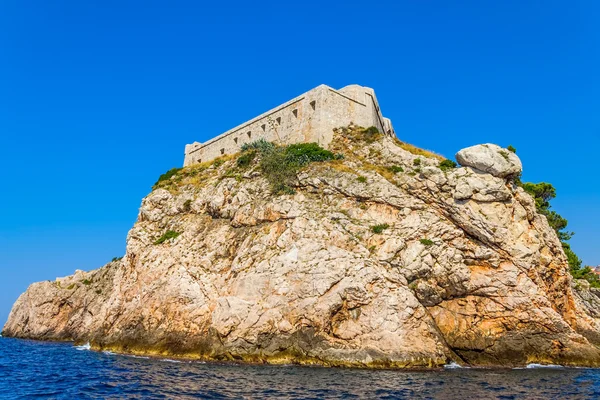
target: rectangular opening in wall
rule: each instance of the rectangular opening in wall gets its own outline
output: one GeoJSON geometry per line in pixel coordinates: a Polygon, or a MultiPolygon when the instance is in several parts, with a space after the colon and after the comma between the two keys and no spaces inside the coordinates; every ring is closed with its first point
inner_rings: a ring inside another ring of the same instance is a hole
{"type": "Polygon", "coordinates": [[[310,104],[311,107],[314,111],[316,108],[316,101],[311,101],[310,104]]]}
{"type": "Polygon", "coordinates": [[[220,151],[220,152],[222,156],[225,152],[225,150],[223,147],[220,151]]]}
{"type": "Polygon", "coordinates": [[[264,124],[262,125],[261,126],[261,127],[264,133],[265,130],[266,132],[266,125],[264,124]]]}
{"type": "Polygon", "coordinates": [[[276,120],[278,125],[281,125],[281,117],[277,117],[276,120]]]}
{"type": "Polygon", "coordinates": [[[298,110],[296,109],[295,108],[292,112],[295,118],[296,117],[297,119],[298,115],[298,110]]]}
{"type": "Polygon", "coordinates": [[[234,138],[234,141],[237,145],[238,141],[238,138],[234,138]]]}
{"type": "Polygon", "coordinates": [[[252,136],[252,135],[251,131],[248,131],[247,134],[248,138],[251,138],[252,136]]]}

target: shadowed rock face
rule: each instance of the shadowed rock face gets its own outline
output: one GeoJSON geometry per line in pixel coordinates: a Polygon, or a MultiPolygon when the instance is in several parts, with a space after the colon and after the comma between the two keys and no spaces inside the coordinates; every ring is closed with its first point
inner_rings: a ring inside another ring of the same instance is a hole
{"type": "Polygon", "coordinates": [[[463,364],[511,366],[535,362],[599,366],[600,316],[594,310],[600,303],[597,294],[571,280],[561,245],[543,216],[537,215],[533,199],[509,180],[467,167],[442,172],[435,157],[417,156],[389,137],[365,136],[358,127],[336,130],[332,151],[345,154],[343,160],[311,164],[299,173],[294,195],[274,195],[254,164],[243,170],[237,169],[235,159],[216,164],[189,167],[143,200],[138,219],[128,236],[126,256],[99,269],[32,285],[16,302],[2,334],[8,336],[49,340],[90,341],[95,349],[218,360],[379,367],[434,367],[453,361],[463,364]],[[182,234],[161,244],[154,243],[169,229],[182,234]],[[388,225],[378,234],[371,228],[376,225],[388,225]]]}

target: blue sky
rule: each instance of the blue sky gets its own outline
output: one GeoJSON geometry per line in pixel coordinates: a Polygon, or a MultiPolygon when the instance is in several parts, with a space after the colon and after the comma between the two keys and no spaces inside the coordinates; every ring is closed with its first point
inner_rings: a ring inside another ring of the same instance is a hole
{"type": "Polygon", "coordinates": [[[391,118],[400,139],[451,157],[462,147],[485,142],[516,146],[524,164],[524,180],[553,182],[559,194],[553,206],[571,222],[569,228],[577,233],[571,245],[587,264],[600,264],[600,186],[598,176],[600,136],[600,3],[593,1],[343,1],[264,2],[132,1],[53,1],[7,0],[0,2],[0,117],[2,188],[0,195],[0,325],[5,321],[13,301],[33,282],[68,275],[76,269],[91,270],[124,253],[126,233],[136,219],[139,204],[161,172],[183,163],[184,144],[205,140],[322,83],[338,88],[353,83],[374,87],[385,115],[391,118]]]}

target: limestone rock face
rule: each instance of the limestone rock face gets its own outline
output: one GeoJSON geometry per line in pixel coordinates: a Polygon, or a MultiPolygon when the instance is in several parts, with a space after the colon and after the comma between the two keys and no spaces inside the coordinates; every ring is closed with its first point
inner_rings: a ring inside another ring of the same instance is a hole
{"type": "Polygon", "coordinates": [[[460,150],[456,155],[456,159],[460,165],[471,167],[477,170],[488,173],[494,176],[504,178],[504,177],[517,175],[522,172],[522,164],[518,156],[514,153],[495,144],[481,144],[460,150]]]}
{"type": "MultiPolygon", "coordinates": [[[[94,349],[218,360],[379,367],[437,367],[452,361],[474,365],[516,366],[532,362],[600,366],[600,296],[572,281],[560,242],[544,217],[537,214],[533,199],[513,183],[483,171],[487,167],[464,167],[444,172],[438,167],[439,159],[414,151],[386,136],[373,137],[355,128],[336,131],[331,151],[344,154],[343,160],[310,164],[299,172],[293,194],[274,195],[255,162],[241,171],[234,158],[207,165],[190,166],[150,193],[142,202],[137,221],[128,234],[126,256],[99,269],[32,285],[16,302],[2,333],[6,336],[51,340],[89,341],[94,349]],[[181,234],[158,244],[157,239],[170,230],[181,234]]],[[[516,170],[516,162],[509,168],[497,168],[496,175],[516,170]]]]}

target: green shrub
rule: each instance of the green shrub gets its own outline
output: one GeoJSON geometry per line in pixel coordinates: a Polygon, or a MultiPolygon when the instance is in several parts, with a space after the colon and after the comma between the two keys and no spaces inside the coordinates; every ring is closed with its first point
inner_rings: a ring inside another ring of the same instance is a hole
{"type": "Polygon", "coordinates": [[[258,140],[248,143],[244,143],[241,147],[242,152],[245,152],[251,150],[256,150],[262,153],[273,149],[275,146],[273,143],[269,142],[264,139],[258,139],[258,140]]]}
{"type": "Polygon", "coordinates": [[[378,128],[374,126],[372,126],[365,129],[364,132],[365,133],[369,135],[379,134],[378,128]]]}
{"type": "Polygon", "coordinates": [[[173,168],[161,175],[157,181],[154,185],[154,187],[157,187],[161,182],[170,180],[173,176],[178,175],[176,174],[184,168],[173,168]]]}
{"type": "Polygon", "coordinates": [[[442,171],[446,171],[457,168],[457,163],[451,160],[447,159],[442,161],[441,161],[438,166],[442,171]]]}
{"type": "Polygon", "coordinates": [[[404,171],[403,167],[393,165],[395,166],[391,166],[387,167],[388,170],[394,173],[404,172],[404,171]]]}
{"type": "Polygon", "coordinates": [[[161,237],[154,242],[155,245],[161,244],[170,239],[173,239],[178,237],[181,233],[176,231],[168,230],[168,231],[164,233],[161,237]]]}
{"type": "Polygon", "coordinates": [[[357,181],[361,183],[365,183],[367,182],[367,178],[363,176],[358,176],[357,179],[357,181]]]}
{"type": "Polygon", "coordinates": [[[83,284],[87,286],[92,284],[92,281],[88,280],[89,279],[85,279],[81,281],[83,284]]]}
{"type": "Polygon", "coordinates": [[[255,158],[257,154],[257,150],[250,150],[248,151],[244,151],[242,155],[239,156],[236,163],[238,168],[245,168],[249,166],[255,158]]]}
{"type": "Polygon", "coordinates": [[[272,189],[275,194],[283,193],[288,194],[294,194],[292,187],[297,177],[297,173],[300,168],[312,162],[318,162],[336,159],[333,153],[322,148],[317,143],[301,143],[299,144],[293,144],[286,147],[264,146],[259,150],[261,158],[259,166],[261,171],[270,184],[272,189]]]}
{"type": "Polygon", "coordinates": [[[420,239],[420,243],[426,246],[430,246],[434,244],[434,242],[432,240],[424,238],[425,239],[420,239]]]}
{"type": "Polygon", "coordinates": [[[378,234],[382,233],[385,229],[389,228],[389,225],[386,223],[382,224],[380,224],[372,226],[371,228],[372,232],[378,234]]]}
{"type": "Polygon", "coordinates": [[[507,148],[507,150],[508,150],[513,153],[516,153],[517,152],[516,148],[511,145],[510,144],[507,148]]]}
{"type": "Polygon", "coordinates": [[[222,158],[218,158],[214,160],[212,164],[215,168],[219,168],[220,166],[224,164],[225,160],[222,159],[222,158]]]}
{"type": "Polygon", "coordinates": [[[415,158],[413,161],[413,165],[416,166],[420,166],[422,161],[421,160],[420,158],[415,158]]]}
{"type": "Polygon", "coordinates": [[[111,261],[111,262],[115,262],[119,261],[124,257],[113,257],[111,261]]]}
{"type": "Polygon", "coordinates": [[[183,205],[183,209],[185,212],[189,212],[191,209],[192,200],[190,199],[189,199],[185,201],[183,205]]]}
{"type": "Polygon", "coordinates": [[[300,165],[305,165],[311,162],[321,162],[336,159],[333,153],[320,147],[317,143],[300,143],[298,144],[291,144],[285,148],[285,153],[287,159],[300,165]]]}

